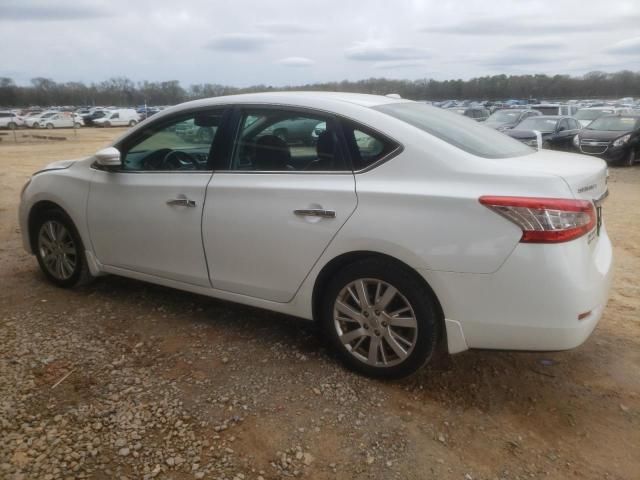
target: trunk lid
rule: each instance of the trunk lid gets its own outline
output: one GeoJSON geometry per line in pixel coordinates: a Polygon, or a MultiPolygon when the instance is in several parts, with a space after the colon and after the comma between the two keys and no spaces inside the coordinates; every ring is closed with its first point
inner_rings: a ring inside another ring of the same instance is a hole
{"type": "Polygon", "coordinates": [[[565,181],[576,199],[595,200],[604,196],[607,189],[607,179],[608,175],[606,162],[600,159],[583,155],[546,150],[542,150],[533,154],[507,159],[510,164],[520,163],[529,170],[559,176],[565,181]]]}

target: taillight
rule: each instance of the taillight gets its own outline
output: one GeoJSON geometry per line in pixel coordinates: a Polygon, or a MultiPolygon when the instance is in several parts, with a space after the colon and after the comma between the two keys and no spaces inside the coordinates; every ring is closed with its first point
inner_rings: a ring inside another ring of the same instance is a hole
{"type": "Polygon", "coordinates": [[[569,241],[578,238],[592,230],[596,225],[596,215],[593,203],[586,200],[522,197],[494,196],[483,196],[478,200],[482,204],[511,221],[523,230],[523,234],[520,241],[526,243],[557,243],[569,241]]]}

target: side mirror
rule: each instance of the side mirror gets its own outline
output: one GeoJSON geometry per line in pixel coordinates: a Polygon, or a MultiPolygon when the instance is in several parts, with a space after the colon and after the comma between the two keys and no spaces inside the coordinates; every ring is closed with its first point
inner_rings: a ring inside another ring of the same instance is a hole
{"type": "Polygon", "coordinates": [[[114,147],[108,147],[99,151],[95,154],[96,162],[100,165],[104,167],[120,167],[122,164],[120,151],[114,147]]]}

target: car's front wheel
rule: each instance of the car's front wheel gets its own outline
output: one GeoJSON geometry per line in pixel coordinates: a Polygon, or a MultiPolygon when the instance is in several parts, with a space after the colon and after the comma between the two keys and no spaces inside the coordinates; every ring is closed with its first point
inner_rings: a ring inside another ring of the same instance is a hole
{"type": "Polygon", "coordinates": [[[627,166],[632,166],[635,164],[636,160],[636,153],[633,148],[631,148],[626,158],[625,159],[624,165],[627,166]]]}
{"type": "Polygon", "coordinates": [[[51,210],[41,214],[34,223],[32,232],[37,260],[42,271],[51,282],[62,287],[69,287],[86,283],[92,279],[87,264],[82,241],[73,223],[64,212],[57,210],[51,210]]]}
{"type": "Polygon", "coordinates": [[[349,368],[369,376],[383,378],[399,378],[412,374],[428,362],[436,347],[440,322],[438,311],[431,292],[416,274],[393,262],[375,258],[355,262],[347,266],[332,278],[324,292],[321,310],[321,322],[326,335],[342,360],[349,368]]]}

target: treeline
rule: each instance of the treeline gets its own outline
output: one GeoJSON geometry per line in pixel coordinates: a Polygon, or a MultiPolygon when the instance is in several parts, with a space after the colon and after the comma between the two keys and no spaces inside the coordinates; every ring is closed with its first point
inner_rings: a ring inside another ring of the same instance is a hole
{"type": "Polygon", "coordinates": [[[404,98],[431,100],[458,99],[475,99],[496,100],[512,98],[533,98],[542,99],[565,98],[619,98],[625,96],[640,97],[640,72],[625,71],[613,73],[594,71],[579,77],[564,75],[498,75],[475,78],[468,80],[451,80],[439,81],[431,79],[411,80],[397,80],[382,78],[373,78],[357,81],[346,81],[310,84],[292,87],[275,87],[262,85],[240,88],[208,83],[184,87],[176,80],[160,82],[134,82],[127,78],[114,78],[98,83],[66,82],[60,83],[48,78],[33,78],[28,86],[17,85],[11,78],[0,77],[0,106],[7,107],[61,105],[109,105],[126,106],[146,104],[153,105],[170,105],[193,99],[233,94],[274,90],[306,90],[339,91],[380,94],[397,93],[404,98]]]}

